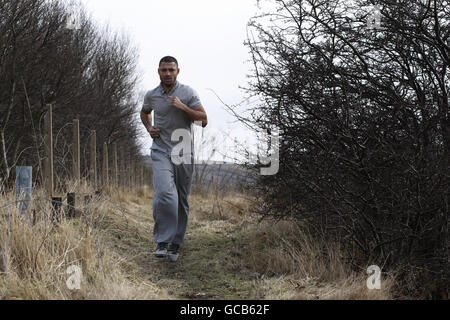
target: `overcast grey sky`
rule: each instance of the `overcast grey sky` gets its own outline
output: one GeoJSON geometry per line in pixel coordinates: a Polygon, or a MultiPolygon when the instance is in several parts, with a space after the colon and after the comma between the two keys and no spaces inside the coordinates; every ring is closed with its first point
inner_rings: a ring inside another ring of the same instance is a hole
{"type": "MultiPolygon", "coordinates": [[[[157,68],[160,58],[166,55],[172,55],[178,59],[181,71],[178,80],[193,87],[197,90],[208,115],[208,131],[229,132],[236,137],[245,135],[242,125],[233,123],[234,119],[224,110],[221,103],[209,89],[213,89],[226,104],[237,104],[245,98],[244,92],[238,88],[247,84],[246,75],[250,73],[251,66],[248,48],[243,45],[247,35],[246,25],[251,17],[258,13],[257,0],[153,0],[81,0],[93,18],[102,25],[109,24],[114,31],[125,31],[139,49],[139,67],[142,77],[141,89],[146,91],[159,85],[157,68]]],[[[147,149],[152,145],[149,137],[145,143],[147,149]]]]}

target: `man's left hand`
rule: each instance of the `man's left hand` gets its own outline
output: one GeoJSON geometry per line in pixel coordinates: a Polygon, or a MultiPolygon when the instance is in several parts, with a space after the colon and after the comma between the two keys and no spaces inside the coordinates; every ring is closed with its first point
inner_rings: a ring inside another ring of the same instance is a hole
{"type": "Polygon", "coordinates": [[[178,109],[183,110],[183,109],[185,106],[178,97],[175,97],[169,96],[170,106],[174,107],[178,109]]]}

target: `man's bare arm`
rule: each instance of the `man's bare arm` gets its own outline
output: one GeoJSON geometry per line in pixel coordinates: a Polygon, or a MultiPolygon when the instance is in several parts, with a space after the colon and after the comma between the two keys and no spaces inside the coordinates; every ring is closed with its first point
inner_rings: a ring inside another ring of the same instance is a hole
{"type": "Polygon", "coordinates": [[[141,120],[148,132],[152,126],[152,117],[151,115],[152,111],[151,111],[148,113],[147,113],[142,110],[141,109],[140,116],[141,120]]]}
{"type": "Polygon", "coordinates": [[[140,113],[141,120],[147,130],[152,138],[156,138],[159,137],[159,130],[156,126],[152,126],[152,121],[151,110],[149,113],[145,113],[142,109],[140,113]]]}
{"type": "Polygon", "coordinates": [[[189,108],[188,106],[186,111],[185,111],[188,115],[190,119],[194,122],[195,121],[202,121],[202,126],[203,128],[207,126],[208,123],[207,116],[206,112],[202,106],[198,106],[194,108],[189,108]]]}

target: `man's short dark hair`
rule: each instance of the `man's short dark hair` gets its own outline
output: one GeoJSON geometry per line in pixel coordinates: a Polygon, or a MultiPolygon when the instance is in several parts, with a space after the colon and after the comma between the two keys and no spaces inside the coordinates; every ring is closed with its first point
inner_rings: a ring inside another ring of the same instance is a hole
{"type": "Polygon", "coordinates": [[[162,63],[170,63],[174,62],[177,66],[178,68],[178,63],[177,59],[171,56],[167,56],[163,57],[160,61],[159,65],[160,67],[162,63]]]}

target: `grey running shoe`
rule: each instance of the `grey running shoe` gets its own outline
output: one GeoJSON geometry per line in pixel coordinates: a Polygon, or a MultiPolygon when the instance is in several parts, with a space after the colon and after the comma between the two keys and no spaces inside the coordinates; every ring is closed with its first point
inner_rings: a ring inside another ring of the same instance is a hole
{"type": "Polygon", "coordinates": [[[167,250],[168,244],[166,243],[158,243],[157,247],[153,254],[158,258],[163,258],[167,256],[167,250]]]}
{"type": "Polygon", "coordinates": [[[179,250],[180,245],[176,244],[170,244],[167,251],[167,256],[170,262],[175,262],[178,260],[179,254],[178,252],[179,250]]]}

